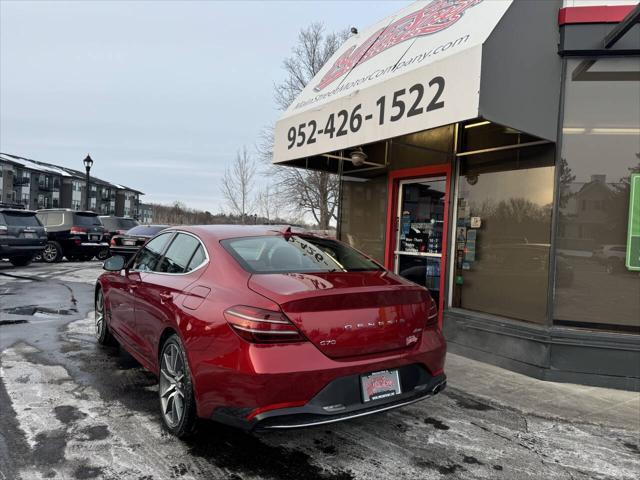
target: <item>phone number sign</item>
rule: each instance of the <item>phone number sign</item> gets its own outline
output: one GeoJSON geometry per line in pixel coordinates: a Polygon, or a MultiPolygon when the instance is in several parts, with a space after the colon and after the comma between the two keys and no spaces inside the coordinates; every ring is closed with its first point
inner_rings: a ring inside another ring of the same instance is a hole
{"type": "Polygon", "coordinates": [[[629,216],[627,243],[626,266],[628,270],[635,271],[640,271],[640,174],[632,174],[630,180],[630,193],[629,216]]]}
{"type": "Polygon", "coordinates": [[[276,124],[274,143],[274,163],[278,163],[332,153],[477,117],[479,109],[481,47],[475,47],[454,56],[374,85],[351,92],[317,105],[308,105],[297,113],[295,109],[290,110],[276,124]]]}

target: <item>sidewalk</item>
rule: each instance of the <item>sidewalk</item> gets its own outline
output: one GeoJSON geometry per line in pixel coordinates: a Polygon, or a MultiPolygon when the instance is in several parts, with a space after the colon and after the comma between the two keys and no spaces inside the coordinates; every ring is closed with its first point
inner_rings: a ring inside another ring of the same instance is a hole
{"type": "Polygon", "coordinates": [[[640,437],[640,393],[571,384],[543,381],[450,353],[447,357],[445,369],[449,386],[474,396],[481,398],[489,403],[516,410],[521,412],[551,419],[560,419],[569,422],[586,423],[637,431],[640,437]]]}

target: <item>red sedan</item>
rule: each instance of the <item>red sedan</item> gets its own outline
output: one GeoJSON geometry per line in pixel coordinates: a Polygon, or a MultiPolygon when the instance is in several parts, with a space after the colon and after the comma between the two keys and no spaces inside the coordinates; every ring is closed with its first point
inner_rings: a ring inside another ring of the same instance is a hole
{"type": "Polygon", "coordinates": [[[363,254],[336,240],[274,227],[203,226],[171,228],[152,238],[126,266],[122,257],[112,257],[105,262],[107,272],[98,279],[95,293],[96,333],[100,344],[117,342],[159,378],[159,398],[162,417],[169,431],[180,437],[193,431],[197,418],[205,418],[248,429],[277,429],[303,427],[340,421],[404,406],[436,394],[447,384],[443,370],[446,346],[437,321],[437,307],[427,290],[388,271],[363,254]]]}

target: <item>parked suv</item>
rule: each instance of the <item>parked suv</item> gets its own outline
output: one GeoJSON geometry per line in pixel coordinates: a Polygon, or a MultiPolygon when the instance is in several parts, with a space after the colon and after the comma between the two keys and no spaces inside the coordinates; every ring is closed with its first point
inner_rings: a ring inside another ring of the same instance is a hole
{"type": "Polygon", "coordinates": [[[38,255],[45,247],[47,240],[47,235],[45,229],[36,216],[36,212],[17,208],[17,205],[9,205],[0,203],[0,258],[7,258],[14,266],[24,266],[30,263],[34,256],[38,255]]]}
{"type": "Polygon", "coordinates": [[[97,214],[92,212],[76,211],[68,209],[48,209],[38,211],[37,216],[47,229],[48,241],[42,255],[42,260],[48,263],[60,262],[64,256],[70,261],[83,261],[90,260],[109,244],[103,240],[104,228],[97,214]]]}

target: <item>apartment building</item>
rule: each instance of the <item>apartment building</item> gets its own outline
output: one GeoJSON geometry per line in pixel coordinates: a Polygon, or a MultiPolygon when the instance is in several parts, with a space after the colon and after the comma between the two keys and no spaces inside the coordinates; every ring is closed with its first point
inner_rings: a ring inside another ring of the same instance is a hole
{"type": "Polygon", "coordinates": [[[89,210],[104,215],[114,215],[138,218],[139,198],[143,193],[130,187],[111,183],[91,175],[89,188],[87,192],[85,173],[80,171],[0,152],[0,202],[22,204],[27,209],[66,208],[84,211],[87,194],[89,198],[89,210]]]}

